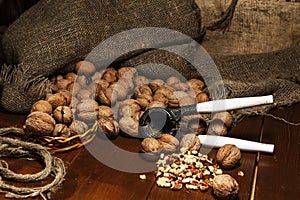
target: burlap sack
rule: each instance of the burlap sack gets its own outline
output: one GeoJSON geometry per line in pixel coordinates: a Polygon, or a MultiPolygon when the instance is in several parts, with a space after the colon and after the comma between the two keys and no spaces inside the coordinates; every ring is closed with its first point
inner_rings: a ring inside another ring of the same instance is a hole
{"type": "MultiPolygon", "coordinates": [[[[267,95],[273,94],[275,103],[271,105],[254,107],[250,108],[237,110],[233,112],[234,117],[236,122],[247,116],[252,115],[265,114],[271,109],[277,106],[285,106],[300,101],[300,48],[296,46],[286,49],[269,53],[245,55],[221,56],[212,56],[222,78],[224,85],[225,91],[219,90],[219,82],[207,84],[210,86],[209,91],[212,99],[223,98],[228,98],[267,95]]],[[[140,73],[156,78],[166,79],[170,76],[175,76],[179,74],[183,75],[186,79],[193,78],[201,78],[201,73],[199,73],[191,63],[173,53],[161,50],[152,50],[130,59],[121,64],[125,66],[147,66],[139,68],[140,73]],[[164,68],[156,65],[146,64],[149,63],[156,63],[163,64],[167,66],[172,66],[172,68],[164,68]]],[[[185,45],[175,46],[171,49],[176,49],[182,52],[187,58],[190,53],[192,59],[196,50],[200,50],[191,45],[185,45]]],[[[205,56],[202,60],[203,64],[209,63],[209,58],[205,56]]]]}
{"type": "MultiPolygon", "coordinates": [[[[193,0],[167,0],[163,1],[159,0],[149,0],[145,1],[131,0],[101,1],[79,0],[67,0],[63,1],[47,0],[42,0],[21,15],[8,29],[3,38],[3,48],[8,63],[12,65],[18,65],[19,75],[22,74],[23,80],[18,80],[22,77],[12,77],[14,86],[20,85],[16,88],[13,88],[3,72],[1,79],[3,94],[2,92],[1,106],[6,110],[14,112],[28,112],[32,103],[26,100],[22,101],[22,98],[28,98],[26,92],[22,89],[14,94],[9,94],[23,85],[28,87],[33,84],[32,78],[36,79],[39,76],[47,76],[54,73],[60,68],[71,62],[82,59],[96,46],[105,39],[120,32],[134,28],[145,27],[161,27],[173,29],[181,32],[195,39],[200,39],[203,35],[201,25],[199,9],[193,0]],[[19,96],[18,108],[15,106],[15,102],[11,97],[19,96]]],[[[41,98],[37,93],[36,97],[41,98]]]]}

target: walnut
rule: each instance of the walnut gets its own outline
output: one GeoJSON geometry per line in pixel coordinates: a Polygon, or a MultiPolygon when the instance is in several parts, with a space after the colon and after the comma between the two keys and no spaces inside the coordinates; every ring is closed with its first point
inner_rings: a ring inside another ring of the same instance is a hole
{"type": "Polygon", "coordinates": [[[221,120],[216,119],[212,121],[211,122],[209,125],[207,132],[207,134],[214,135],[219,135],[223,136],[227,135],[227,128],[221,120]]]}
{"type": "Polygon", "coordinates": [[[177,138],[170,134],[160,134],[156,139],[159,141],[162,147],[162,151],[167,152],[175,152],[177,149],[179,145],[179,142],[177,138]]]}
{"type": "Polygon", "coordinates": [[[48,102],[51,104],[53,109],[57,108],[59,106],[66,106],[67,104],[67,102],[64,95],[60,93],[57,93],[53,95],[48,98],[48,102]]]}
{"type": "Polygon", "coordinates": [[[108,105],[114,104],[113,97],[112,92],[113,94],[113,88],[111,87],[107,88],[104,88],[100,90],[98,88],[97,90],[96,97],[99,102],[103,104],[108,105]]]}
{"type": "Polygon", "coordinates": [[[97,90],[100,90],[105,89],[109,87],[109,83],[105,80],[101,79],[102,80],[99,80],[97,84],[99,84],[97,86],[97,90]]]}
{"type": "Polygon", "coordinates": [[[165,105],[169,104],[168,103],[168,98],[164,95],[161,93],[155,93],[155,95],[153,97],[153,101],[156,101],[161,102],[165,105]]]}
{"type": "Polygon", "coordinates": [[[74,97],[81,89],[81,85],[80,87],[79,83],[75,82],[73,83],[71,83],[67,88],[68,91],[74,94],[74,97]]]}
{"type": "Polygon", "coordinates": [[[194,98],[190,96],[186,96],[182,98],[179,100],[179,105],[182,106],[186,106],[195,104],[196,102],[195,98],[194,98]]]}
{"type": "Polygon", "coordinates": [[[143,95],[148,95],[152,96],[153,95],[152,91],[150,87],[146,85],[142,85],[140,86],[134,90],[134,97],[137,98],[143,95]]]}
{"type": "Polygon", "coordinates": [[[119,69],[117,75],[119,79],[122,78],[126,79],[130,79],[132,80],[137,73],[136,69],[132,67],[123,67],[119,69]]]}
{"type": "Polygon", "coordinates": [[[128,99],[120,103],[119,108],[119,112],[120,116],[131,117],[135,115],[135,113],[139,112],[141,109],[141,108],[137,101],[133,99],[128,99]]]}
{"type": "Polygon", "coordinates": [[[173,77],[169,77],[166,82],[167,85],[171,86],[175,84],[181,83],[181,80],[179,78],[172,76],[173,77]]]}
{"type": "Polygon", "coordinates": [[[143,154],[141,154],[146,160],[153,161],[157,160],[162,149],[162,147],[159,141],[153,138],[145,138],[141,143],[141,152],[143,152],[143,154]]]}
{"type": "Polygon", "coordinates": [[[126,84],[122,84],[119,80],[118,82],[112,84],[109,86],[113,89],[112,98],[112,99],[117,100],[122,100],[126,99],[128,92],[129,94],[130,88],[127,87],[126,84]]]}
{"type": "Polygon", "coordinates": [[[91,91],[90,91],[86,89],[84,89],[80,90],[77,94],[77,98],[80,100],[93,99],[91,98],[92,94],[91,91]]]}
{"type": "Polygon", "coordinates": [[[221,119],[222,123],[223,121],[226,127],[230,127],[233,121],[233,117],[232,116],[229,112],[226,111],[224,112],[215,113],[213,117],[213,120],[219,119],[220,121],[221,119]]]}
{"type": "Polygon", "coordinates": [[[89,84],[86,89],[90,91],[92,94],[92,96],[95,96],[96,91],[98,86],[98,84],[94,82],[93,82],[89,84]]]}
{"type": "Polygon", "coordinates": [[[70,82],[75,82],[75,81],[77,77],[77,75],[73,72],[69,72],[71,73],[66,74],[65,78],[68,80],[72,81],[70,82]]]}
{"type": "Polygon", "coordinates": [[[70,125],[72,123],[73,119],[73,114],[71,108],[67,106],[58,106],[53,112],[53,116],[57,123],[62,123],[68,125],[70,125]]]}
{"type": "Polygon", "coordinates": [[[198,151],[200,148],[201,144],[199,138],[198,139],[197,135],[193,134],[185,134],[180,143],[180,151],[184,153],[184,152],[191,151],[191,152],[195,150],[196,151],[198,151]]]}
{"type": "Polygon", "coordinates": [[[136,112],[132,117],[132,119],[138,122],[139,122],[139,121],[141,117],[144,113],[144,111],[138,111],[140,112],[136,112]]]}
{"type": "Polygon", "coordinates": [[[186,92],[182,91],[175,91],[170,97],[169,95],[168,101],[168,105],[171,107],[179,107],[179,100],[185,97],[189,96],[186,92]]]}
{"type": "Polygon", "coordinates": [[[97,118],[99,106],[97,102],[94,100],[91,99],[87,100],[82,100],[77,106],[77,110],[78,114],[77,115],[79,119],[80,120],[85,122],[86,123],[90,123],[94,122],[97,118]]]}
{"type": "Polygon", "coordinates": [[[86,131],[88,130],[88,125],[85,123],[81,121],[77,120],[73,120],[73,121],[69,127],[69,129],[72,135],[81,134],[82,134],[86,131]]]}
{"type": "Polygon", "coordinates": [[[72,93],[70,91],[66,90],[62,90],[58,92],[64,96],[65,103],[66,101],[66,106],[67,106],[71,103],[72,97],[72,93]]]}
{"type": "Polygon", "coordinates": [[[180,129],[185,132],[194,132],[198,134],[201,134],[205,132],[207,126],[206,122],[203,118],[201,114],[195,114],[197,115],[193,115],[183,116],[181,121],[180,122],[180,129]]]}
{"type": "Polygon", "coordinates": [[[59,91],[60,90],[66,90],[71,83],[72,85],[72,81],[71,81],[67,79],[63,79],[58,81],[57,81],[56,85],[59,91]]]}
{"type": "Polygon", "coordinates": [[[239,148],[234,145],[230,144],[226,144],[219,149],[216,156],[216,159],[219,165],[224,169],[231,169],[235,167],[240,161],[241,157],[241,153],[239,149],[239,148]]]}
{"type": "Polygon", "coordinates": [[[155,92],[155,95],[160,94],[161,94],[168,98],[173,95],[174,90],[172,88],[165,86],[161,86],[157,88],[155,92]]]}
{"type": "Polygon", "coordinates": [[[167,105],[162,102],[158,101],[152,101],[151,104],[150,102],[146,108],[147,111],[149,109],[155,107],[167,108],[167,105]]]}
{"type": "Polygon", "coordinates": [[[91,75],[95,73],[96,69],[93,63],[86,61],[80,61],[76,63],[76,67],[75,68],[77,73],[79,72],[83,74],[87,74],[91,75]]]}
{"type": "Polygon", "coordinates": [[[196,91],[198,90],[202,90],[204,87],[204,82],[198,79],[190,79],[188,82],[189,86],[194,90],[196,91]]]}
{"type": "Polygon", "coordinates": [[[185,91],[189,89],[189,85],[185,83],[181,82],[181,80],[179,78],[175,77],[171,77],[167,79],[166,84],[173,88],[175,90],[181,91],[185,91]]]}
{"type": "Polygon", "coordinates": [[[79,75],[78,77],[77,75],[76,83],[78,83],[81,88],[83,88],[87,87],[87,86],[89,83],[89,81],[85,75],[79,75]]]}
{"type": "Polygon", "coordinates": [[[113,110],[108,106],[104,105],[100,105],[98,108],[98,118],[102,116],[112,117],[113,115],[113,110]]]}
{"type": "Polygon", "coordinates": [[[103,74],[102,79],[107,81],[108,83],[112,83],[117,81],[117,74],[118,72],[113,68],[106,68],[103,74]]]}
{"type": "Polygon", "coordinates": [[[205,102],[209,101],[209,98],[207,94],[203,92],[201,92],[197,94],[196,98],[198,103],[205,102]]]}
{"type": "Polygon", "coordinates": [[[136,76],[134,79],[134,84],[138,86],[147,85],[149,84],[149,80],[144,76],[136,76]]]}
{"type": "Polygon", "coordinates": [[[136,99],[138,103],[142,108],[146,108],[153,100],[153,99],[152,95],[143,94],[145,95],[141,95],[138,97],[136,99]]]}
{"type": "Polygon", "coordinates": [[[119,125],[121,130],[123,131],[121,132],[128,136],[137,137],[139,136],[138,127],[139,127],[139,123],[138,121],[131,117],[125,116],[127,117],[122,117],[119,121],[119,125]]]}
{"type": "Polygon", "coordinates": [[[40,100],[35,103],[33,105],[31,109],[31,112],[39,111],[49,114],[53,113],[52,112],[52,106],[48,101],[42,100],[40,100]]]}
{"type": "Polygon", "coordinates": [[[56,137],[57,136],[66,137],[66,138],[71,136],[71,133],[68,127],[66,126],[68,125],[62,124],[56,124],[52,135],[56,137]]]}
{"type": "Polygon", "coordinates": [[[119,133],[119,126],[117,122],[112,118],[104,116],[102,116],[98,119],[98,123],[100,127],[103,132],[109,139],[113,139],[117,137],[119,133]]]}
{"type": "Polygon", "coordinates": [[[97,83],[98,83],[99,79],[100,81],[104,72],[104,70],[100,71],[95,72],[95,74],[91,77],[92,81],[92,82],[97,83]]]}
{"type": "Polygon", "coordinates": [[[218,199],[222,199],[227,200],[234,199],[237,197],[239,190],[239,185],[235,179],[229,175],[227,174],[221,174],[223,175],[218,175],[214,177],[213,182],[213,192],[216,196],[218,199]]]}
{"type": "Polygon", "coordinates": [[[27,117],[26,121],[25,122],[26,126],[26,130],[30,132],[31,133],[39,135],[51,135],[54,129],[55,125],[55,120],[48,114],[43,112],[37,111],[30,113],[27,117]]]}
{"type": "Polygon", "coordinates": [[[149,86],[154,93],[159,87],[160,87],[164,85],[164,81],[160,79],[156,79],[152,81],[149,83],[149,86]]]}

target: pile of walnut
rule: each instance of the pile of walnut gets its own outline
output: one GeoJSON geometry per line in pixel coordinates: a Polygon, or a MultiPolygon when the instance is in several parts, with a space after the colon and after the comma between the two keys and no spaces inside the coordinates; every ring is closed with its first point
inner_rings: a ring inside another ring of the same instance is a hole
{"type": "MultiPolygon", "coordinates": [[[[113,68],[109,68],[97,71],[95,66],[91,63],[87,61],[80,61],[74,65],[74,71],[63,75],[56,75],[50,78],[51,82],[51,91],[44,100],[39,101],[34,104],[31,111],[26,120],[26,128],[30,133],[45,136],[52,136],[69,137],[75,134],[80,134],[84,132],[97,122],[105,134],[110,138],[116,138],[120,132],[130,136],[137,137],[138,133],[139,118],[144,111],[152,107],[175,107],[189,105],[199,102],[204,102],[209,100],[208,94],[203,92],[205,85],[201,80],[196,79],[192,79],[187,82],[183,82],[175,77],[171,77],[164,81],[159,79],[151,80],[144,76],[138,75],[136,69],[131,67],[123,67],[118,70],[113,68]]],[[[232,116],[227,112],[214,114],[211,124],[208,129],[206,123],[200,114],[196,115],[183,117],[180,123],[181,130],[198,134],[207,133],[226,135],[228,128],[232,122],[232,116]]]]}
{"type": "Polygon", "coordinates": [[[200,145],[200,141],[194,142],[197,140],[194,134],[188,134],[181,139],[180,146],[180,153],[174,153],[166,155],[162,153],[157,163],[158,170],[155,172],[156,178],[156,182],[159,187],[169,188],[176,191],[180,190],[183,188],[190,190],[198,190],[205,192],[209,190],[209,188],[213,188],[214,195],[219,199],[234,199],[237,197],[239,190],[239,186],[236,180],[228,174],[223,174],[223,169],[225,170],[235,168],[240,161],[241,157],[241,152],[236,146],[229,144],[225,145],[218,150],[216,158],[217,163],[215,163],[205,155],[199,154],[200,145]],[[191,141],[193,141],[195,145],[191,145],[191,141]]]}

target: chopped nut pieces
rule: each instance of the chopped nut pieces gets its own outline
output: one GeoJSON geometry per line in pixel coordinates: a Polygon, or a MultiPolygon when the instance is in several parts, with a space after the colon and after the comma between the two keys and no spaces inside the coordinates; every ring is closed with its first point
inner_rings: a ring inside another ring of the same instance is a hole
{"type": "Polygon", "coordinates": [[[146,175],[145,174],[141,174],[140,176],[139,174],[139,178],[142,180],[146,180],[146,175]]]}
{"type": "Polygon", "coordinates": [[[187,151],[188,152],[177,154],[173,153],[173,154],[165,156],[161,156],[157,163],[158,170],[156,171],[156,175],[157,179],[156,182],[159,187],[164,187],[169,188],[173,190],[181,190],[184,186],[186,189],[193,190],[208,191],[208,189],[212,187],[213,178],[219,174],[222,174],[222,171],[217,164],[213,164],[213,162],[209,159],[207,155],[203,155],[198,153],[187,151]]]}
{"type": "Polygon", "coordinates": [[[243,177],[244,176],[244,172],[242,171],[238,171],[237,175],[243,177]]]}

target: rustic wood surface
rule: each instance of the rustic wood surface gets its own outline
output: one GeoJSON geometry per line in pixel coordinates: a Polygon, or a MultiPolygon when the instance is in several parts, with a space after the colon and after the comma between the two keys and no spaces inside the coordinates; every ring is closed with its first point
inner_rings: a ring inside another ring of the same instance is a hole
{"type": "MultiPolygon", "coordinates": [[[[229,32],[223,33],[220,31],[207,31],[207,34],[202,44],[205,49],[210,53],[226,55],[227,54],[235,54],[256,53],[269,52],[275,50],[283,49],[295,45],[300,45],[300,0],[293,1],[281,0],[272,1],[260,0],[239,0],[234,15],[229,32]]],[[[222,14],[230,3],[232,0],[196,0],[196,2],[201,9],[201,12],[203,25],[208,25],[220,18],[222,14]]]]}
{"type": "MultiPolygon", "coordinates": [[[[275,154],[263,154],[243,152],[241,164],[236,169],[224,172],[230,174],[237,179],[240,185],[239,199],[255,199],[259,200],[270,199],[299,199],[299,154],[300,130],[298,126],[291,126],[269,117],[251,117],[244,120],[236,126],[229,132],[229,136],[238,138],[275,144],[275,154]],[[245,175],[242,177],[237,175],[238,171],[243,171],[245,175]]],[[[148,199],[214,199],[211,190],[207,192],[180,190],[182,191],[171,191],[170,189],[160,188],[156,185],[153,172],[146,173],[148,179],[144,180],[139,180],[139,174],[122,172],[106,166],[92,156],[85,148],[55,155],[63,159],[67,169],[66,179],[61,188],[53,195],[53,199],[148,199]]],[[[19,173],[32,173],[37,172],[42,168],[41,164],[35,161],[29,161],[21,159],[6,159],[10,165],[11,169],[19,173]]],[[[289,107],[272,111],[274,115],[296,122],[300,120],[300,103],[289,107]]],[[[0,113],[0,127],[16,126],[22,127],[26,116],[0,113]]],[[[139,140],[130,138],[118,137],[113,143],[123,149],[132,152],[138,152],[139,140]]],[[[50,181],[51,177],[45,181],[27,184],[13,183],[18,186],[25,186],[29,187],[42,185],[50,181]]],[[[216,150],[209,152],[210,157],[214,158],[216,150]]],[[[98,144],[100,139],[96,139],[93,144],[98,144]]],[[[4,195],[0,194],[0,199],[4,199],[4,195]]],[[[114,152],[110,152],[110,156],[114,156],[114,152]]]]}

